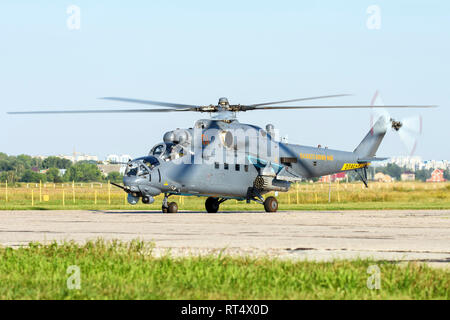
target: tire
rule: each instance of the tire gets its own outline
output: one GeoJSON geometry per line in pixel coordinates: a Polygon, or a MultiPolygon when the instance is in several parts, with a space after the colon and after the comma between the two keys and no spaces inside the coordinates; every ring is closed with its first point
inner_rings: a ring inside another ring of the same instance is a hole
{"type": "Polygon", "coordinates": [[[276,212],[278,208],[278,202],[276,198],[271,196],[267,198],[266,198],[264,202],[264,207],[266,212],[276,212]]]}
{"type": "Polygon", "coordinates": [[[150,198],[147,196],[143,196],[142,199],[142,203],[147,204],[150,202],[150,198]]]}
{"type": "Polygon", "coordinates": [[[162,212],[165,213],[169,212],[168,211],[168,207],[164,207],[163,205],[162,210],[162,212]]]}
{"type": "Polygon", "coordinates": [[[219,209],[220,204],[219,203],[218,198],[210,197],[208,197],[205,202],[205,208],[208,213],[217,213],[219,209]]]}
{"type": "Polygon", "coordinates": [[[178,211],[178,206],[176,202],[170,202],[168,205],[167,212],[170,213],[177,213],[178,211]]]}

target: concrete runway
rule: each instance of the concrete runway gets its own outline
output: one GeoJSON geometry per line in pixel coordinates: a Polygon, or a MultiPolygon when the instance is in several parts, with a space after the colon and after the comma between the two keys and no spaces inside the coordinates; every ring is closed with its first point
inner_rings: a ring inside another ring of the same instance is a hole
{"type": "Polygon", "coordinates": [[[231,254],[268,255],[283,258],[317,260],[327,260],[339,258],[371,257],[377,259],[404,261],[410,260],[427,262],[433,266],[450,267],[450,210],[405,210],[399,211],[385,210],[383,211],[322,211],[306,212],[302,211],[269,213],[258,212],[209,214],[197,212],[189,212],[174,214],[162,214],[158,212],[128,211],[0,211],[0,244],[13,247],[27,244],[31,241],[48,242],[52,240],[74,240],[81,243],[87,240],[96,238],[129,240],[138,239],[156,242],[156,253],[161,254],[170,248],[173,255],[200,254],[215,252],[222,249],[231,254]]]}

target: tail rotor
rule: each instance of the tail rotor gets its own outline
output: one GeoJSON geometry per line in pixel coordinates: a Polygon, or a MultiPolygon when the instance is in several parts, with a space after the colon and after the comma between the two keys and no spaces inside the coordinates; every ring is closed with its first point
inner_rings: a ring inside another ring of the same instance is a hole
{"type": "Polygon", "coordinates": [[[373,106],[370,117],[371,127],[373,123],[374,116],[383,116],[387,121],[387,125],[391,124],[390,125],[395,132],[397,132],[402,143],[406,149],[406,151],[409,156],[413,156],[416,150],[419,139],[422,133],[422,118],[420,115],[416,115],[402,119],[398,120],[391,115],[386,108],[382,108],[384,104],[378,90],[377,90],[374,95],[371,102],[371,106],[373,106]]]}

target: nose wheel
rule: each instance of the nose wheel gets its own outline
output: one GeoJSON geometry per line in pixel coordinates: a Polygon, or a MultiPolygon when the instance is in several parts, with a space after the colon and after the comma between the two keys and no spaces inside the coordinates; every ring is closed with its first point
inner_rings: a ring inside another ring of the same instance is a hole
{"type": "Polygon", "coordinates": [[[178,211],[178,206],[176,202],[168,202],[168,196],[170,196],[166,194],[163,200],[162,207],[162,212],[165,213],[177,213],[178,211]]]}

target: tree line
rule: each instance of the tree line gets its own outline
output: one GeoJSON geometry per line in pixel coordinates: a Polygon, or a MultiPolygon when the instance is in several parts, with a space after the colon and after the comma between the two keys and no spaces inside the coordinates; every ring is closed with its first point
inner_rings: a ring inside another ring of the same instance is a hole
{"type": "Polygon", "coordinates": [[[7,181],[13,184],[17,182],[50,182],[54,183],[69,182],[99,182],[109,180],[116,183],[122,181],[122,175],[118,172],[112,172],[106,177],[102,174],[95,161],[81,161],[74,163],[69,160],[53,156],[43,159],[32,157],[28,155],[9,156],[4,153],[0,153],[0,181],[7,181]],[[60,169],[65,169],[65,173],[61,176],[60,169]],[[46,173],[40,173],[41,170],[46,170],[46,173]]]}

